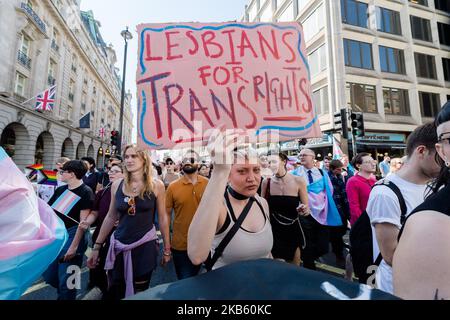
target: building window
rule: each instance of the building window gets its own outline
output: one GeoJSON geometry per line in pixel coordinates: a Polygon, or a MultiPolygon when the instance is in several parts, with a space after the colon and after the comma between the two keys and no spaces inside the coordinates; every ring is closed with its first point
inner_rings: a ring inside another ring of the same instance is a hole
{"type": "Polygon", "coordinates": [[[369,85],[350,83],[346,83],[346,92],[347,104],[350,109],[357,112],[377,113],[376,96],[376,91],[374,86],[369,85]]]}
{"type": "Polygon", "coordinates": [[[431,42],[432,42],[432,38],[430,26],[430,21],[425,19],[424,19],[414,16],[411,15],[410,18],[412,34],[412,37],[415,39],[431,42]]]}
{"type": "Polygon", "coordinates": [[[249,22],[252,22],[256,20],[257,16],[258,9],[257,4],[257,2],[254,2],[253,6],[248,10],[249,20],[249,22]]]}
{"type": "Polygon", "coordinates": [[[293,3],[291,2],[285,9],[281,14],[278,19],[279,22],[288,22],[293,21],[295,20],[294,13],[293,3]]]}
{"type": "Polygon", "coordinates": [[[450,46],[450,25],[438,22],[437,24],[438,26],[439,40],[442,45],[450,46]],[[448,36],[445,36],[446,35],[448,36]]]}
{"type": "Polygon", "coordinates": [[[424,54],[416,53],[414,53],[415,63],[416,69],[416,73],[418,77],[434,79],[437,79],[436,74],[436,68],[434,58],[433,56],[424,54]]]}
{"type": "Polygon", "coordinates": [[[397,115],[410,115],[408,92],[407,90],[398,89],[390,88],[383,88],[384,109],[386,114],[397,115]]]}
{"type": "Polygon", "coordinates": [[[74,100],[75,84],[76,83],[72,80],[70,80],[69,89],[69,100],[73,102],[74,100]]]}
{"type": "Polygon", "coordinates": [[[260,21],[263,22],[271,22],[272,20],[272,9],[270,1],[269,1],[265,8],[263,10],[260,16],[260,21]]]}
{"type": "Polygon", "coordinates": [[[446,0],[435,0],[435,8],[438,10],[444,11],[445,12],[450,13],[450,1],[446,0]]]}
{"type": "Polygon", "coordinates": [[[381,67],[381,71],[386,72],[402,74],[406,74],[405,67],[404,55],[403,50],[381,46],[379,46],[380,63],[381,67]]]}
{"type": "Polygon", "coordinates": [[[342,22],[349,24],[366,28],[368,27],[368,5],[365,3],[353,0],[341,0],[341,8],[342,22]]]}
{"type": "Polygon", "coordinates": [[[72,116],[73,110],[72,106],[69,105],[67,108],[67,119],[71,121],[72,121],[73,117],[72,116]]]}
{"type": "Polygon", "coordinates": [[[298,10],[297,14],[301,12],[302,12],[302,11],[306,6],[309,1],[310,0],[297,0],[297,10],[298,10]]]}
{"type": "Polygon", "coordinates": [[[324,16],[325,14],[323,9],[323,5],[321,5],[305,19],[302,24],[304,32],[305,42],[307,42],[311,39],[325,27],[324,23],[325,21],[324,16]]]}
{"type": "Polygon", "coordinates": [[[78,72],[77,71],[77,58],[75,54],[72,57],[72,64],[71,68],[74,73],[78,72]]]}
{"type": "Polygon", "coordinates": [[[315,76],[326,69],[327,67],[325,47],[325,45],[323,45],[320,47],[308,56],[311,77],[315,76]]]}
{"type": "Polygon", "coordinates": [[[428,6],[428,1],[426,0],[408,0],[409,2],[425,6],[428,6]]]}
{"type": "Polygon", "coordinates": [[[345,65],[348,66],[367,69],[373,69],[372,48],[371,44],[363,42],[356,41],[354,40],[344,39],[344,45],[345,65]]]}
{"type": "Polygon", "coordinates": [[[30,42],[31,42],[30,38],[23,34],[21,36],[21,43],[20,50],[25,56],[29,57],[30,53],[30,42]]]}
{"type": "Polygon", "coordinates": [[[444,58],[442,58],[443,69],[444,73],[444,77],[445,81],[449,81],[450,83],[450,59],[444,58]]]}
{"type": "Polygon", "coordinates": [[[15,93],[20,96],[23,97],[25,96],[25,90],[27,78],[21,74],[20,73],[16,73],[15,89],[15,93]]]}
{"type": "Polygon", "coordinates": [[[56,63],[51,60],[50,60],[48,72],[48,85],[52,85],[51,86],[55,85],[56,81],[55,76],[56,78],[56,63]]]}
{"type": "Polygon", "coordinates": [[[326,86],[314,92],[313,93],[313,104],[315,109],[316,115],[322,115],[327,114],[329,113],[328,92],[328,87],[326,86]]]}
{"type": "Polygon", "coordinates": [[[439,94],[423,92],[419,92],[419,99],[422,117],[426,117],[433,118],[437,115],[440,109],[440,107],[439,94]]]}
{"type": "Polygon", "coordinates": [[[401,25],[400,16],[399,12],[394,11],[384,8],[380,7],[376,7],[377,28],[379,32],[380,31],[393,34],[401,35],[401,25]]]}

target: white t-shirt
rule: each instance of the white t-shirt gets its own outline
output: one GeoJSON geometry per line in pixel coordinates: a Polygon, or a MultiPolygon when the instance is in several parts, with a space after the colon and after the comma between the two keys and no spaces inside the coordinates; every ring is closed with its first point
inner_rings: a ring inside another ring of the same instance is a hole
{"type": "MultiPolygon", "coordinates": [[[[394,192],[386,186],[377,186],[372,189],[366,210],[371,222],[373,239],[373,256],[375,260],[378,256],[380,251],[376,237],[374,225],[380,223],[389,223],[394,225],[401,229],[401,224],[400,220],[401,214],[401,210],[398,198],[394,192]]],[[[406,181],[395,174],[391,174],[385,179],[394,183],[401,191],[407,207],[407,216],[418,206],[424,202],[426,193],[427,185],[419,185],[406,181]]],[[[376,280],[377,288],[386,292],[393,294],[392,268],[383,259],[376,271],[376,280]]]]}

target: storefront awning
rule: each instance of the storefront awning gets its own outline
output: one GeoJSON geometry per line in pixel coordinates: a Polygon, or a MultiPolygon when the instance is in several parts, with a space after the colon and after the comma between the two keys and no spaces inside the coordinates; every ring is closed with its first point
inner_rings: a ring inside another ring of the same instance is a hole
{"type": "Polygon", "coordinates": [[[357,142],[358,145],[369,146],[373,148],[383,148],[390,149],[388,148],[397,149],[406,149],[406,144],[402,143],[394,143],[388,142],[390,143],[384,142],[386,143],[380,142],[357,142]]]}

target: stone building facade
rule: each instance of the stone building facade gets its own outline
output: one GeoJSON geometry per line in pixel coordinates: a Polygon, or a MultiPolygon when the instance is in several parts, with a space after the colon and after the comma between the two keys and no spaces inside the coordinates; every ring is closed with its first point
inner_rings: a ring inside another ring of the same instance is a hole
{"type": "MultiPolygon", "coordinates": [[[[100,24],[94,17],[92,11],[84,12],[80,11],[79,0],[10,0],[0,2],[0,81],[0,123],[1,145],[21,168],[34,163],[42,163],[47,170],[53,168],[57,158],[65,156],[71,159],[78,159],[84,156],[92,156],[101,167],[106,159],[113,151],[110,145],[110,131],[119,129],[121,82],[116,65],[117,60],[115,52],[111,45],[106,45],[99,32],[100,24]],[[53,111],[38,111],[34,109],[35,99],[28,100],[56,84],[56,99],[53,111]],[[79,119],[90,112],[90,129],[79,129],[79,119]],[[105,136],[100,135],[100,128],[104,128],[105,136]]],[[[127,93],[125,98],[123,140],[125,144],[131,142],[132,125],[131,94],[127,93]]]]}
{"type": "MultiPolygon", "coordinates": [[[[334,127],[333,114],[343,108],[364,113],[366,136],[356,139],[358,151],[367,151],[381,159],[386,152],[392,156],[403,155],[407,136],[419,125],[432,120],[446,101],[450,98],[450,1],[444,0],[249,0],[241,20],[245,22],[298,22],[302,24],[311,75],[312,98],[325,137],[318,139],[312,139],[307,146],[325,155],[331,151],[334,127]]],[[[340,135],[334,134],[336,138],[342,142],[340,135]]]]}

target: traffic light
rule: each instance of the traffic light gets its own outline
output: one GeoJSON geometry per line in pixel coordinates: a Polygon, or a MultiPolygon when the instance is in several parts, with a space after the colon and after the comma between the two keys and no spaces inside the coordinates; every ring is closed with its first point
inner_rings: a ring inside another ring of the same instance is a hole
{"type": "Polygon", "coordinates": [[[335,130],[339,131],[341,132],[344,139],[348,139],[348,128],[347,117],[347,113],[346,109],[342,109],[338,112],[334,113],[334,120],[335,130]]]}
{"type": "Polygon", "coordinates": [[[364,122],[363,113],[361,112],[352,112],[351,115],[351,121],[352,133],[354,137],[362,137],[365,135],[364,122]]]}
{"type": "Polygon", "coordinates": [[[111,145],[113,146],[117,146],[118,140],[118,131],[113,130],[112,132],[111,130],[111,145]]]}

